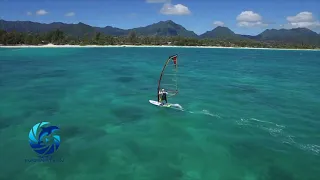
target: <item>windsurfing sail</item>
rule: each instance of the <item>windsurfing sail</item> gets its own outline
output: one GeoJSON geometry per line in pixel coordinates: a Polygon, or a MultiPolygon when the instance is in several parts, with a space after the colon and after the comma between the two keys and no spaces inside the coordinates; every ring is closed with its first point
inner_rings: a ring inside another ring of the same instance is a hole
{"type": "Polygon", "coordinates": [[[159,92],[162,89],[166,89],[164,90],[168,92],[168,97],[175,96],[177,93],[178,95],[178,81],[177,77],[178,67],[178,55],[172,55],[174,56],[170,56],[166,61],[161,72],[160,77],[158,83],[157,93],[158,101],[158,103],[160,99],[159,92]]]}

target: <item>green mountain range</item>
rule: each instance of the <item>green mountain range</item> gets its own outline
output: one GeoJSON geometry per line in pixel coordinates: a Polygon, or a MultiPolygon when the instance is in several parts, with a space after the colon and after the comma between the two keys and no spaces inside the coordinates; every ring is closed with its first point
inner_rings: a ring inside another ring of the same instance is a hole
{"type": "Polygon", "coordinates": [[[73,24],[69,24],[57,22],[46,24],[28,21],[10,21],[0,20],[0,29],[10,32],[11,31],[23,32],[38,33],[46,33],[58,29],[71,36],[79,37],[92,36],[98,32],[108,35],[115,36],[127,36],[130,32],[135,31],[138,36],[179,36],[191,38],[212,39],[237,40],[250,40],[266,42],[279,42],[284,43],[307,44],[320,46],[320,35],[310,30],[305,28],[283,29],[275,30],[277,29],[268,29],[256,36],[242,35],[236,34],[227,27],[217,27],[210,31],[205,32],[204,34],[198,35],[193,32],[186,29],[182,26],[170,20],[166,21],[162,21],[147,26],[130,29],[122,29],[110,26],[102,27],[94,27],[83,23],[73,24]]]}
{"type": "Polygon", "coordinates": [[[296,28],[292,29],[282,29],[278,30],[274,29],[268,29],[256,36],[251,37],[247,37],[255,40],[266,41],[274,41],[292,43],[299,43],[316,45],[320,45],[320,35],[315,32],[310,30],[311,29],[303,28],[296,28]]]}
{"type": "Polygon", "coordinates": [[[195,38],[199,36],[192,31],[186,30],[182,25],[177,24],[170,20],[168,21],[162,21],[144,27],[140,27],[131,29],[127,29],[127,30],[109,26],[103,27],[93,27],[80,22],[81,23],[75,24],[68,24],[57,22],[46,24],[39,23],[28,21],[8,21],[0,20],[0,29],[10,32],[11,31],[24,32],[41,33],[45,33],[57,29],[59,29],[67,34],[74,36],[92,35],[96,32],[100,32],[108,35],[117,36],[128,35],[130,31],[136,31],[137,35],[148,36],[174,36],[193,37],[195,38]]]}
{"type": "Polygon", "coordinates": [[[224,27],[219,26],[214,29],[210,31],[205,32],[205,33],[200,35],[199,37],[201,38],[216,39],[242,39],[243,37],[234,33],[234,32],[229,29],[230,28],[224,27]]]}
{"type": "Polygon", "coordinates": [[[191,37],[196,38],[199,36],[192,31],[189,31],[184,28],[184,27],[178,24],[177,24],[170,20],[166,21],[162,21],[143,27],[136,28],[132,29],[131,30],[135,31],[138,35],[149,36],[156,36],[154,35],[163,36],[176,36],[191,37]]]}

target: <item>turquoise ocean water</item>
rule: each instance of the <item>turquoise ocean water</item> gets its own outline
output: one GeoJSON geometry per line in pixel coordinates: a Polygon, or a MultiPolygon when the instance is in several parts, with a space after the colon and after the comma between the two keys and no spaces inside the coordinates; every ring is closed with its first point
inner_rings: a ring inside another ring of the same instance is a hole
{"type": "Polygon", "coordinates": [[[162,48],[26,48],[20,49],[0,48],[0,180],[89,180],[263,180],[320,180],[320,51],[295,51],[228,49],[162,48]],[[42,121],[47,121],[60,127],[61,145],[54,157],[63,157],[64,161],[59,163],[29,163],[24,159],[36,157],[36,153],[29,147],[28,134],[33,125],[42,121]],[[179,94],[167,100],[172,103],[177,103],[184,107],[183,111],[153,106],[147,100],[156,100],[157,82],[162,67],[168,55],[179,54],[179,94]]]}

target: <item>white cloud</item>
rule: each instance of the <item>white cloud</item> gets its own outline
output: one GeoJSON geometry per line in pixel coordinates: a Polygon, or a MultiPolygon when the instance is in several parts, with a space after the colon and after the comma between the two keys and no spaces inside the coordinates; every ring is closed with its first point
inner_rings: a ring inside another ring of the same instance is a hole
{"type": "Polygon", "coordinates": [[[289,16],[286,18],[288,22],[284,27],[289,28],[299,28],[297,27],[309,28],[311,29],[320,27],[320,22],[314,18],[312,13],[310,12],[301,12],[294,16],[289,16]]]}
{"type": "Polygon", "coordinates": [[[32,15],[32,12],[28,11],[30,12],[27,12],[27,15],[30,16],[32,15]]]}
{"type": "Polygon", "coordinates": [[[146,0],[147,3],[164,3],[168,2],[168,0],[146,0]]]}
{"type": "Polygon", "coordinates": [[[73,12],[68,12],[70,13],[67,13],[64,15],[68,17],[75,16],[75,13],[73,12]]]}
{"type": "Polygon", "coordinates": [[[297,23],[298,22],[312,22],[313,20],[313,16],[311,12],[301,12],[299,13],[295,16],[288,16],[287,19],[289,22],[297,23]]]}
{"type": "Polygon", "coordinates": [[[262,22],[262,18],[259,14],[252,11],[243,11],[238,15],[236,19],[238,22],[238,26],[243,27],[259,27],[268,26],[268,24],[262,22]]]}
{"type": "Polygon", "coordinates": [[[44,15],[48,13],[46,10],[42,9],[39,10],[35,13],[38,15],[44,15]]]}
{"type": "Polygon", "coordinates": [[[237,17],[237,21],[242,22],[257,22],[262,20],[262,18],[259,14],[255,13],[252,11],[244,11],[240,13],[237,17]]]}
{"type": "Polygon", "coordinates": [[[241,21],[242,22],[238,22],[238,26],[243,27],[258,27],[267,26],[267,24],[265,24],[259,21],[255,22],[251,22],[241,21]]]}
{"type": "Polygon", "coordinates": [[[296,28],[300,27],[309,28],[315,28],[320,27],[320,23],[319,21],[315,21],[313,22],[303,22],[291,23],[291,26],[296,28]]]}
{"type": "Polygon", "coordinates": [[[216,26],[224,26],[224,22],[220,21],[215,21],[213,24],[216,26]]]}
{"type": "Polygon", "coordinates": [[[160,13],[167,15],[186,15],[191,14],[191,12],[188,7],[185,6],[181,4],[173,5],[170,3],[165,3],[162,8],[161,7],[160,13]]]}

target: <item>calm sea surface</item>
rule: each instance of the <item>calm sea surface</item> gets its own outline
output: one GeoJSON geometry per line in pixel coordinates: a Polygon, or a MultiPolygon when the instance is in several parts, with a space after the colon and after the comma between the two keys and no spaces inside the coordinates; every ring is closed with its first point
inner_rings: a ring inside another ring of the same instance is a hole
{"type": "Polygon", "coordinates": [[[160,48],[0,48],[0,180],[161,180],[320,180],[320,51],[296,51],[228,49],[160,48]],[[38,157],[29,144],[28,135],[31,128],[37,123],[47,121],[61,129],[57,132],[62,140],[59,149],[53,154],[53,158],[63,158],[63,162],[32,163],[25,160],[38,157]],[[180,104],[184,110],[157,107],[150,104],[147,100],[156,100],[157,82],[163,65],[168,56],[178,53],[179,71],[178,78],[179,94],[167,100],[172,103],[180,104]]]}

